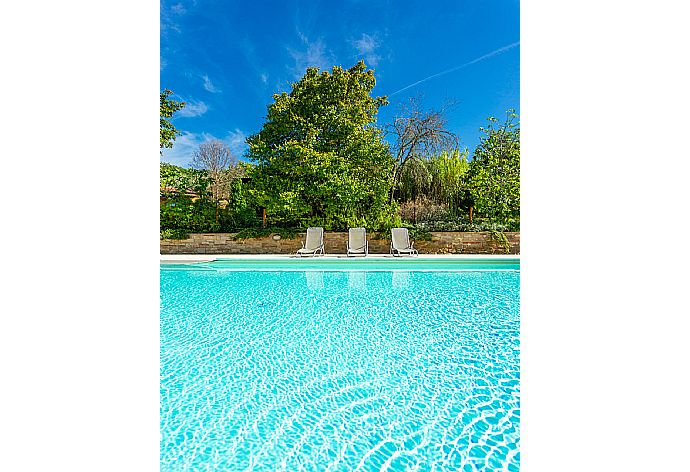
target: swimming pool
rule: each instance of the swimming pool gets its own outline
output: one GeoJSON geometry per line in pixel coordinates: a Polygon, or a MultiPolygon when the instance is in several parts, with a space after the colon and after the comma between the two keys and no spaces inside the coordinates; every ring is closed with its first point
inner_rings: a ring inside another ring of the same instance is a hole
{"type": "Polygon", "coordinates": [[[519,375],[519,260],[459,262],[404,259],[389,261],[294,261],[223,261],[189,265],[161,264],[161,470],[334,470],[518,470],[520,410],[519,375]]]}

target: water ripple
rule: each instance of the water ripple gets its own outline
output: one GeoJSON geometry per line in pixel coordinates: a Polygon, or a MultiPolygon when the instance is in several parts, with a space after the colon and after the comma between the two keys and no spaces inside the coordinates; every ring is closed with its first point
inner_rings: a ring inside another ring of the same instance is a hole
{"type": "Polygon", "coordinates": [[[519,272],[343,272],[327,271],[289,272],[193,271],[161,269],[161,470],[347,471],[351,470],[488,471],[498,470],[515,471],[519,469],[519,272]]]}

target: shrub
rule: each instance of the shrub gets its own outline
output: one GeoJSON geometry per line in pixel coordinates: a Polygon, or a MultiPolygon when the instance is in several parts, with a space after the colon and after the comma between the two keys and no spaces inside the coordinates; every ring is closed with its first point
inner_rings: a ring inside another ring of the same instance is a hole
{"type": "Polygon", "coordinates": [[[160,204],[160,230],[170,229],[185,230],[192,232],[215,232],[220,230],[220,226],[215,220],[215,206],[212,202],[202,199],[194,201],[190,198],[185,196],[176,196],[160,204]]]}
{"type": "Polygon", "coordinates": [[[476,232],[497,231],[501,232],[514,230],[510,226],[504,223],[499,223],[488,221],[479,221],[471,223],[466,220],[453,220],[449,221],[438,221],[418,223],[413,226],[418,229],[423,229],[428,231],[445,232],[450,232],[454,231],[461,232],[476,232]]]}
{"type": "Polygon", "coordinates": [[[189,234],[186,230],[172,229],[166,229],[160,231],[160,240],[165,239],[180,240],[189,238],[189,234]]]}
{"type": "Polygon", "coordinates": [[[274,234],[278,234],[283,239],[295,239],[298,235],[300,230],[294,229],[279,228],[273,227],[266,228],[246,228],[240,231],[234,236],[233,240],[240,240],[265,237],[274,234]]]}
{"type": "Polygon", "coordinates": [[[420,197],[413,201],[408,201],[400,205],[400,215],[403,221],[410,222],[414,224],[423,222],[440,221],[453,219],[446,205],[435,202],[425,197],[420,197]]]}
{"type": "Polygon", "coordinates": [[[413,227],[409,229],[410,239],[416,241],[432,241],[432,236],[430,231],[423,227],[413,227]]]}

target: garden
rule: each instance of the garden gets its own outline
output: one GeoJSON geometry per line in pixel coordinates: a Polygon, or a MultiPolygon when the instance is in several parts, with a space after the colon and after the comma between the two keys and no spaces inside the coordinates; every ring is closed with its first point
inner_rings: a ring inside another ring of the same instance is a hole
{"type": "MultiPolygon", "coordinates": [[[[322,226],[328,231],[342,231],[352,227],[364,227],[373,232],[387,232],[393,227],[408,227],[414,238],[427,239],[432,231],[493,232],[520,231],[520,131],[519,118],[515,110],[508,110],[504,118],[489,117],[485,126],[479,129],[480,141],[471,155],[461,146],[459,137],[448,129],[448,114],[456,105],[449,103],[438,109],[425,109],[420,98],[409,99],[390,123],[378,123],[378,108],[389,105],[387,98],[371,96],[376,80],[373,71],[360,62],[348,70],[335,66],[329,72],[310,67],[289,93],[274,94],[261,131],[247,138],[248,149],[243,156],[235,156],[226,143],[219,141],[203,142],[195,152],[189,169],[160,162],[160,239],[185,239],[189,233],[236,232],[236,238],[259,237],[274,233],[290,238],[310,226],[322,226]]],[[[179,132],[170,120],[186,104],[171,99],[172,91],[164,90],[161,94],[160,148],[172,147],[179,132]]]]}

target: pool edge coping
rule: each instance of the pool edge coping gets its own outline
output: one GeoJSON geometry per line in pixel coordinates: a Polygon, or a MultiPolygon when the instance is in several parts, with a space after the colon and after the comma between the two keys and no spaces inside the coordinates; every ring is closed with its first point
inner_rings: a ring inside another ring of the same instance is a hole
{"type": "Polygon", "coordinates": [[[278,261],[293,260],[303,260],[307,261],[318,260],[359,260],[363,259],[370,260],[444,260],[467,261],[476,261],[483,260],[488,261],[511,260],[520,260],[520,254],[431,254],[427,255],[395,257],[388,254],[371,254],[366,257],[348,257],[344,254],[328,254],[323,256],[299,258],[292,254],[188,254],[160,254],[160,264],[175,264],[212,262],[226,260],[274,260],[278,261]]]}

